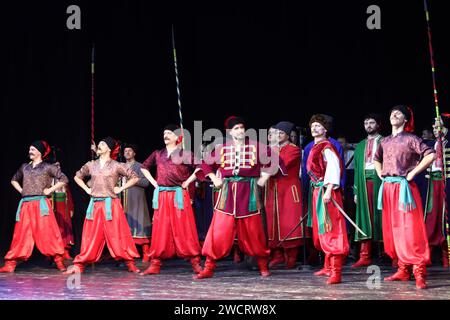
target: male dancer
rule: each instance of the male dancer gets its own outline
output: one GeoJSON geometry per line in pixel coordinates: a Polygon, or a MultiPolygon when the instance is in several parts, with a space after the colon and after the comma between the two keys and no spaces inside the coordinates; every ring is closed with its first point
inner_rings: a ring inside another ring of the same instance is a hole
{"type": "Polygon", "coordinates": [[[148,262],[149,260],[148,256],[150,248],[151,230],[151,226],[150,215],[146,198],[145,190],[150,184],[141,171],[141,163],[137,162],[135,158],[138,147],[133,144],[127,144],[124,149],[124,157],[126,160],[126,165],[134,171],[139,178],[139,180],[135,185],[124,191],[124,209],[133,238],[135,245],[141,245],[143,254],[143,262],[148,262]]]}
{"type": "Polygon", "coordinates": [[[223,258],[229,254],[237,234],[239,250],[248,256],[257,257],[257,261],[262,277],[271,276],[267,265],[270,252],[268,248],[263,221],[261,214],[261,206],[258,188],[264,186],[269,177],[279,169],[271,161],[270,147],[249,139],[245,135],[245,121],[239,117],[231,116],[225,122],[225,126],[232,139],[219,146],[203,161],[197,176],[203,180],[207,176],[220,191],[214,210],[214,215],[202,249],[202,254],[207,257],[204,270],[197,275],[197,279],[209,278],[213,276],[216,265],[216,260],[223,258]],[[267,164],[263,164],[263,160],[267,160],[267,164]],[[272,168],[267,168],[270,163],[272,168]],[[220,175],[220,179],[216,174],[220,175]]]}
{"type": "Polygon", "coordinates": [[[143,174],[155,188],[153,196],[153,205],[154,211],[153,220],[152,241],[149,254],[152,264],[141,274],[146,275],[159,274],[162,260],[177,256],[190,259],[191,264],[195,273],[199,273],[201,269],[200,247],[190,195],[187,190],[190,184],[196,180],[194,172],[195,167],[193,154],[181,149],[179,145],[182,138],[176,125],[169,125],[164,128],[163,134],[165,149],[155,151],[145,160],[141,167],[143,174]],[[157,176],[155,181],[149,170],[155,165],[157,170],[157,176]]]}
{"type": "MultiPolygon", "coordinates": [[[[302,188],[302,192],[304,195],[308,195],[310,186],[310,178],[307,172],[306,166],[308,157],[311,150],[314,145],[314,141],[312,141],[304,147],[302,158],[301,178],[302,188]]],[[[330,136],[332,129],[331,124],[332,126],[333,118],[327,115],[322,115],[327,119],[325,119],[330,126],[327,131],[327,139],[331,142],[338,152],[344,164],[344,151],[342,147],[338,141],[334,139],[330,136]]],[[[315,248],[311,240],[308,236],[311,231],[309,229],[305,229],[306,233],[307,240],[306,246],[309,250],[308,263],[314,264],[318,259],[318,252],[315,248]]],[[[344,190],[346,181],[346,173],[344,169],[340,182],[342,190],[344,190]]],[[[308,204],[306,200],[303,204],[305,213],[308,209],[308,204]]]]}
{"type": "Polygon", "coordinates": [[[269,245],[271,252],[271,260],[268,267],[273,267],[279,264],[286,262],[285,268],[289,269],[294,268],[297,260],[298,248],[302,243],[302,228],[298,226],[302,216],[302,195],[299,174],[301,162],[301,149],[294,144],[290,142],[290,135],[295,126],[291,122],[281,121],[273,127],[276,131],[275,135],[276,139],[276,143],[273,147],[279,154],[286,168],[287,172],[283,174],[281,172],[268,180],[265,195],[265,207],[267,215],[267,222],[269,245]]]}
{"type": "Polygon", "coordinates": [[[385,278],[385,281],[408,281],[410,277],[410,266],[412,264],[417,288],[422,289],[426,288],[426,266],[430,261],[430,256],[425,226],[423,218],[423,209],[419,191],[413,179],[418,173],[426,169],[435,159],[435,151],[429,147],[419,138],[411,133],[414,129],[414,121],[412,111],[409,107],[402,105],[391,108],[390,121],[392,128],[392,134],[382,139],[374,158],[375,166],[377,173],[383,182],[380,188],[378,203],[378,209],[382,209],[382,227],[385,252],[393,259],[398,258],[398,271],[392,276],[385,278]]]}
{"type": "Polygon", "coordinates": [[[129,272],[140,272],[135,265],[134,259],[139,257],[118,195],[123,191],[136,184],[139,179],[135,173],[126,164],[115,161],[120,151],[119,145],[115,139],[108,137],[99,142],[97,150],[98,159],[87,163],[76,173],[75,181],[91,198],[87,211],[83,228],[80,254],[75,257],[74,263],[65,274],[80,273],[84,271],[86,265],[97,262],[101,256],[103,249],[106,244],[112,257],[117,260],[124,260],[129,272]],[[127,182],[121,187],[116,186],[123,175],[127,178],[127,182]],[[83,180],[87,176],[91,177],[91,187],[87,186],[83,180]]]}
{"type": "Polygon", "coordinates": [[[343,204],[340,183],[344,169],[342,160],[338,152],[331,142],[327,138],[327,133],[331,127],[330,118],[321,114],[317,114],[312,116],[309,123],[314,141],[314,145],[309,154],[306,167],[307,173],[311,178],[311,183],[308,210],[308,226],[312,227],[314,246],[325,253],[324,268],[314,274],[317,276],[330,276],[326,284],[335,284],[341,282],[342,268],[345,258],[348,254],[349,250],[349,245],[347,237],[346,225],[344,216],[338,211],[338,206],[342,208],[343,204]]]}
{"type": "Polygon", "coordinates": [[[443,125],[442,120],[436,121],[432,129],[436,139],[434,142],[434,148],[436,152],[436,159],[428,170],[426,177],[428,180],[427,196],[425,204],[425,221],[430,251],[434,248],[439,248],[441,252],[442,263],[443,267],[449,267],[449,263],[448,246],[446,238],[445,221],[447,209],[447,196],[449,188],[447,180],[449,169],[449,154],[448,141],[445,137],[448,131],[443,125]],[[438,141],[440,133],[442,135],[442,146],[438,141]],[[441,128],[441,133],[438,129],[439,125],[441,128]]]}
{"type": "Polygon", "coordinates": [[[382,236],[381,211],[377,209],[376,204],[381,181],[375,171],[374,156],[382,137],[379,133],[381,118],[376,114],[368,114],[364,120],[364,127],[367,134],[367,138],[358,143],[355,149],[354,156],[354,200],[356,204],[356,225],[368,236],[366,236],[355,230],[355,241],[361,243],[360,248],[360,256],[358,261],[351,266],[354,268],[372,265],[371,253],[372,245],[372,241],[382,241],[382,236]]]}
{"type": "Polygon", "coordinates": [[[32,143],[29,149],[29,157],[32,162],[23,164],[12,178],[11,183],[16,190],[21,194],[22,198],[19,204],[16,215],[16,222],[11,246],[5,257],[5,264],[0,270],[3,273],[7,273],[14,272],[18,262],[27,260],[31,255],[35,244],[40,252],[44,255],[53,258],[59,271],[66,271],[63,261],[64,246],[59,229],[51,203],[48,197],[56,190],[68,183],[68,179],[57,166],[44,162],[51,152],[51,148],[46,141],[39,140],[32,143]],[[52,180],[57,178],[58,182],[52,186],[52,180]]]}

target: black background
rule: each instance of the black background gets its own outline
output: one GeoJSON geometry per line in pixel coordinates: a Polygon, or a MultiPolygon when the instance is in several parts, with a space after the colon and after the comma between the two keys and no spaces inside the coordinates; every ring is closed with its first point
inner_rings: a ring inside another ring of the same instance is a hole
{"type": "MultiPolygon", "coordinates": [[[[141,161],[153,150],[162,147],[162,128],[168,123],[178,122],[178,110],[171,44],[171,23],[175,28],[183,109],[184,125],[191,130],[194,120],[203,120],[203,129],[213,127],[222,129],[224,119],[232,113],[246,118],[248,127],[263,128],[281,120],[289,120],[305,127],[312,113],[328,113],[335,118],[335,134],[342,132],[355,142],[365,137],[361,119],[366,113],[377,111],[387,117],[389,108],[400,103],[413,105],[418,133],[435,118],[425,16],[422,0],[367,1],[273,1],[269,3],[236,1],[143,1],[64,1],[2,2],[0,10],[0,94],[2,138],[0,210],[0,255],[4,254],[9,247],[19,195],[10,185],[10,178],[27,158],[28,144],[37,139],[45,139],[60,148],[59,158],[71,184],[75,200],[74,229],[78,245],[88,197],[73,183],[73,175],[90,157],[90,63],[92,42],[96,47],[95,117],[95,135],[97,139],[107,135],[139,144],[141,161]],[[81,7],[81,30],[68,30],[66,26],[66,9],[71,3],[81,7]],[[381,7],[381,30],[368,30],[366,8],[373,3],[381,7]]],[[[444,1],[429,0],[441,111],[450,111],[448,93],[445,89],[449,79],[449,51],[444,1]]]]}

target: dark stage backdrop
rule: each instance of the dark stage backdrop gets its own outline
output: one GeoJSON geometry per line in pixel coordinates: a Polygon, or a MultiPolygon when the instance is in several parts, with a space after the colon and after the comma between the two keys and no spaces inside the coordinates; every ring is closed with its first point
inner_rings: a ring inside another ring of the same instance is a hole
{"type": "MultiPolygon", "coordinates": [[[[434,115],[431,77],[426,34],[426,25],[422,0],[368,1],[275,1],[268,3],[239,1],[116,1],[7,1],[0,4],[0,89],[2,148],[1,156],[0,255],[4,254],[10,244],[19,196],[10,185],[10,178],[27,157],[28,146],[34,139],[45,139],[62,149],[59,155],[63,170],[70,178],[76,206],[74,225],[78,245],[88,198],[73,182],[74,173],[89,159],[90,125],[90,55],[92,42],[96,44],[96,139],[108,135],[139,144],[141,149],[137,160],[143,160],[152,150],[163,147],[161,130],[166,123],[179,121],[170,37],[171,23],[175,25],[185,127],[192,128],[193,120],[204,120],[203,127],[222,128],[224,117],[233,114],[245,117],[249,127],[264,128],[280,120],[290,120],[305,127],[312,113],[328,113],[335,117],[335,133],[344,132],[353,142],[363,138],[362,118],[367,112],[378,111],[387,116],[389,108],[398,103],[411,104],[415,110],[418,131],[432,122],[434,115]],[[81,30],[67,30],[66,25],[66,9],[71,3],[81,7],[81,30]],[[366,28],[367,7],[373,4],[381,6],[381,30],[370,30],[366,28]]],[[[429,0],[436,55],[437,75],[442,110],[450,111],[448,91],[450,49],[445,32],[448,28],[444,1],[429,0]]]]}

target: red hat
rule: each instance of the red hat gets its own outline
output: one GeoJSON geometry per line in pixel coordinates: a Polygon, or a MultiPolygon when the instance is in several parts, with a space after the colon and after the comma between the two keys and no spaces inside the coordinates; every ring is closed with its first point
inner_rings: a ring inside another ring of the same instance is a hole
{"type": "Polygon", "coordinates": [[[224,125],[225,129],[232,129],[235,125],[239,124],[243,124],[245,127],[245,122],[243,118],[236,116],[230,116],[225,120],[224,125]]]}

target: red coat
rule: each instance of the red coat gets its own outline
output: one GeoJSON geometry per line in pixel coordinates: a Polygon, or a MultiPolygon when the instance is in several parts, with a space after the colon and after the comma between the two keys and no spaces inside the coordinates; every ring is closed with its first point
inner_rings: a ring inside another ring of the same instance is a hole
{"type": "MultiPolygon", "coordinates": [[[[272,151],[268,146],[258,142],[247,139],[245,143],[241,146],[235,146],[232,141],[216,146],[215,150],[205,157],[196,175],[198,179],[205,180],[207,175],[218,171],[222,179],[241,178],[251,178],[255,179],[259,178],[262,172],[273,174],[280,168],[284,168],[282,162],[272,162],[272,151]]],[[[260,207],[261,203],[256,183],[255,184],[248,180],[244,181],[232,181],[228,184],[222,186],[221,190],[218,196],[219,198],[215,205],[215,209],[227,214],[233,215],[237,218],[243,218],[254,215],[260,214],[260,207]],[[256,206],[255,210],[251,210],[249,206],[249,201],[253,195],[256,199],[256,206]]],[[[275,156],[274,159],[279,160],[275,156]]]]}
{"type": "MultiPolygon", "coordinates": [[[[300,222],[302,215],[302,194],[299,173],[301,162],[301,149],[293,144],[289,144],[279,149],[279,154],[287,172],[280,172],[275,176],[269,179],[266,190],[265,196],[265,207],[267,218],[268,237],[270,242],[270,247],[276,247],[280,240],[284,239],[295,226],[300,222]]],[[[302,238],[302,227],[300,226],[285,240],[294,240],[302,238]]],[[[292,241],[282,243],[283,247],[292,245],[292,241]]],[[[299,240],[295,244],[300,245],[299,240]]]]}

